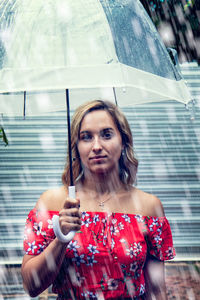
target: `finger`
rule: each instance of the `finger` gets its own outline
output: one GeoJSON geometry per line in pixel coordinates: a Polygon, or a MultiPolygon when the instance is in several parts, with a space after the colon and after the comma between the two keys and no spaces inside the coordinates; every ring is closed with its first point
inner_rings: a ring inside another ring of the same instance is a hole
{"type": "Polygon", "coordinates": [[[62,233],[66,235],[67,234],[71,231],[79,231],[81,227],[81,225],[72,223],[64,222],[63,222],[61,226],[60,226],[62,233]]]}
{"type": "Polygon", "coordinates": [[[70,198],[67,197],[66,201],[64,203],[63,208],[70,208],[75,207],[79,208],[80,206],[80,199],[78,198],[74,199],[70,198]]]}
{"type": "Polygon", "coordinates": [[[67,216],[61,216],[59,220],[60,220],[60,224],[68,222],[67,223],[73,224],[77,224],[81,225],[82,222],[80,218],[79,217],[67,216]]]}
{"type": "Polygon", "coordinates": [[[81,218],[81,215],[78,208],[76,207],[74,208],[62,209],[59,213],[60,218],[62,216],[72,216],[81,218]]]}

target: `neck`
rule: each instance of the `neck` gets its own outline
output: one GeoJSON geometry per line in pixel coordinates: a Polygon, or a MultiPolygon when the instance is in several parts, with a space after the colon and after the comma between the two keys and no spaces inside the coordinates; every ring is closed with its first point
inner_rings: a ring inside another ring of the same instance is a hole
{"type": "Polygon", "coordinates": [[[110,174],[102,174],[98,175],[90,174],[83,174],[85,175],[83,180],[81,184],[82,185],[82,189],[86,192],[92,192],[96,194],[101,195],[109,193],[115,193],[122,189],[124,189],[124,185],[121,181],[118,174],[112,174],[108,173],[110,174]]]}

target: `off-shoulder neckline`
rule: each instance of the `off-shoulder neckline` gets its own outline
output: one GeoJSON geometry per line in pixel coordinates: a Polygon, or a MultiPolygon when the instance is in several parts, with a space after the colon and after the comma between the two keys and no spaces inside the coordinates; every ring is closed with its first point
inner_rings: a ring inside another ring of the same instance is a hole
{"type": "MultiPolygon", "coordinates": [[[[89,214],[97,214],[110,216],[113,215],[125,215],[134,217],[137,216],[144,218],[166,218],[166,216],[160,216],[162,217],[154,216],[145,216],[140,214],[134,213],[117,212],[112,212],[96,211],[82,211],[82,213],[89,214]]],[[[55,213],[59,213],[59,211],[57,210],[47,210],[47,212],[51,214],[55,213]]],[[[42,211],[42,210],[35,208],[34,208],[30,211],[42,211]]]]}

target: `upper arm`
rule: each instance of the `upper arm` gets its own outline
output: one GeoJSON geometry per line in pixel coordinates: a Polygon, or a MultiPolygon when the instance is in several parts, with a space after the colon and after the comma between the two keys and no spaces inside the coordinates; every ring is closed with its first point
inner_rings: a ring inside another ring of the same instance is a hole
{"type": "MultiPolygon", "coordinates": [[[[62,197],[61,189],[60,188],[58,189],[53,189],[45,191],[40,197],[37,202],[35,206],[36,209],[39,210],[44,211],[42,210],[49,211],[59,211],[62,201],[63,198],[62,197]]],[[[30,265],[30,263],[33,264],[30,261],[38,255],[35,255],[25,254],[23,258],[22,265],[22,275],[24,272],[26,264],[30,265]]]]}
{"type": "MultiPolygon", "coordinates": [[[[152,299],[151,294],[155,295],[157,300],[158,299],[166,299],[165,273],[164,261],[162,261],[153,256],[148,253],[147,256],[144,268],[144,272],[145,280],[146,285],[147,299],[152,299]]],[[[147,215],[157,217],[163,217],[164,215],[164,211],[163,206],[159,198],[153,195],[148,194],[148,200],[147,198],[148,203],[147,208],[148,210],[147,215]]]]}
{"type": "Polygon", "coordinates": [[[162,204],[159,198],[154,195],[148,194],[148,196],[145,202],[146,202],[146,207],[147,211],[146,214],[147,216],[162,217],[166,214],[164,214],[164,209],[162,204]]]}
{"type": "Polygon", "coordinates": [[[35,208],[40,209],[44,209],[50,211],[59,211],[61,210],[66,196],[67,196],[66,192],[62,186],[61,188],[53,189],[48,190],[43,193],[40,197],[36,204],[35,208]]]}
{"type": "Polygon", "coordinates": [[[23,277],[23,271],[26,264],[26,263],[35,257],[35,255],[31,255],[25,254],[22,261],[22,268],[21,266],[22,275],[23,277]]]}
{"type": "Polygon", "coordinates": [[[152,299],[151,297],[152,293],[154,295],[162,295],[162,298],[157,298],[160,299],[165,299],[166,295],[165,276],[164,262],[160,261],[153,257],[149,255],[148,254],[145,264],[144,268],[144,272],[146,288],[147,299],[152,299]]]}

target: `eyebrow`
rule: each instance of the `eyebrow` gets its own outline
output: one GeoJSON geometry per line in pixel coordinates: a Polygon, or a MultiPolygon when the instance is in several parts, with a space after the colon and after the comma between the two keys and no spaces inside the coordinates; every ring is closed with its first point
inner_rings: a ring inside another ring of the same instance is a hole
{"type": "Polygon", "coordinates": [[[114,131],[114,129],[112,128],[105,128],[99,131],[103,132],[102,131],[104,132],[107,131],[114,131]]]}
{"type": "Polygon", "coordinates": [[[79,133],[80,135],[86,133],[90,133],[90,131],[84,130],[86,131],[82,131],[79,133]]]}
{"type": "MultiPolygon", "coordinates": [[[[114,131],[114,129],[112,128],[102,128],[104,129],[100,130],[100,132],[105,131],[114,131]]],[[[80,134],[80,135],[86,133],[91,133],[91,131],[89,130],[83,130],[85,131],[81,131],[80,134]]]]}

